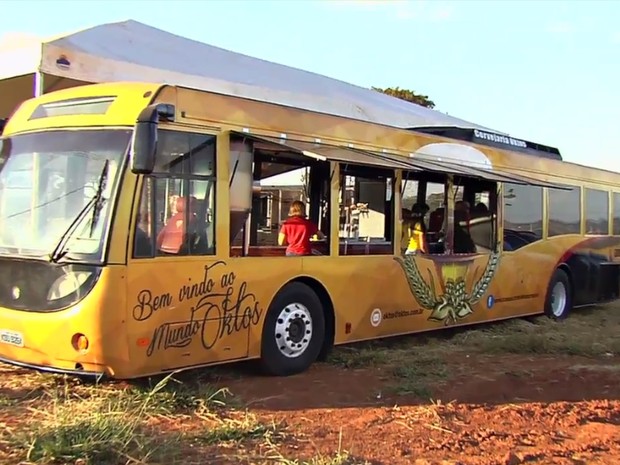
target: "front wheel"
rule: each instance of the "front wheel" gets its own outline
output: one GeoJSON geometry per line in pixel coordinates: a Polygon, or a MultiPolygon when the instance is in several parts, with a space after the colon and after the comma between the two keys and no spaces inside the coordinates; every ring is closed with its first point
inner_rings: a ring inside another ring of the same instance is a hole
{"type": "Polygon", "coordinates": [[[321,350],[325,335],[325,319],[320,299],[310,287],[302,283],[294,282],[286,285],[276,296],[269,307],[263,328],[261,346],[261,364],[264,371],[269,374],[279,376],[286,376],[299,373],[308,369],[317,358],[321,350]]]}
{"type": "Polygon", "coordinates": [[[545,305],[545,314],[549,317],[556,320],[566,319],[572,307],[572,293],[570,280],[566,272],[558,268],[553,275],[548,287],[545,305]]]}

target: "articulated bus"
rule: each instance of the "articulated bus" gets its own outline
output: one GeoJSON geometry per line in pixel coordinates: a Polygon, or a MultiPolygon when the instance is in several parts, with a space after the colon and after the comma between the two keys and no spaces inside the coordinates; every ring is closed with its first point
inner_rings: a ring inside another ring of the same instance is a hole
{"type": "Polygon", "coordinates": [[[171,85],[140,83],[93,84],[51,93],[23,102],[6,124],[1,142],[0,203],[0,361],[56,373],[125,379],[256,358],[268,374],[283,376],[299,373],[326,356],[333,345],[539,314],[562,320],[575,307],[618,299],[620,251],[620,174],[564,162],[556,148],[474,129],[452,128],[403,129],[171,85]],[[276,237],[292,200],[304,200],[309,218],[323,233],[310,256],[286,256],[276,237]],[[429,207],[425,220],[428,252],[405,254],[404,219],[415,204],[429,207]],[[287,188],[274,188],[271,179],[293,179],[287,188]]]}

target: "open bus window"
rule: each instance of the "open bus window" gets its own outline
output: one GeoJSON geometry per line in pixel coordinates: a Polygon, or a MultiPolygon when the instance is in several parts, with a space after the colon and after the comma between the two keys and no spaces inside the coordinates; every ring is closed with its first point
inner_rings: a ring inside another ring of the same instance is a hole
{"type": "MultiPolygon", "coordinates": [[[[427,232],[426,236],[430,254],[435,254],[444,253],[445,249],[445,238],[447,228],[446,217],[447,206],[446,205],[447,195],[445,179],[437,179],[437,177],[432,177],[433,181],[426,179],[423,180],[423,196],[425,203],[429,209],[427,219],[427,232]]],[[[458,199],[459,193],[456,193],[458,199]]]]}
{"type": "Polygon", "coordinates": [[[585,208],[586,234],[591,235],[607,235],[609,232],[609,195],[607,191],[592,189],[585,189],[585,208]]]}
{"type": "Polygon", "coordinates": [[[471,250],[478,253],[488,253],[495,250],[498,242],[497,191],[498,187],[496,183],[488,181],[466,179],[462,181],[462,197],[455,202],[455,252],[459,252],[457,241],[457,218],[460,214],[458,226],[464,230],[458,233],[465,232],[471,239],[471,243],[465,238],[463,248],[467,251],[471,250]]]}
{"type": "Polygon", "coordinates": [[[137,215],[134,248],[134,258],[140,258],[170,255],[211,255],[215,253],[215,136],[167,130],[160,130],[156,167],[152,175],[145,176],[137,215]]]}
{"type": "Polygon", "coordinates": [[[510,251],[516,250],[531,243],[542,239],[543,229],[543,191],[542,187],[508,183],[504,183],[503,189],[504,209],[504,249],[510,251]]]}
{"type": "Polygon", "coordinates": [[[454,175],[450,184],[445,174],[422,171],[423,172],[403,172],[402,195],[403,234],[401,238],[401,252],[406,253],[415,248],[415,244],[411,245],[407,227],[407,218],[418,223],[422,222],[426,244],[426,253],[431,254],[453,253],[457,254],[478,253],[487,253],[496,249],[498,240],[497,191],[498,187],[495,182],[454,175]],[[448,198],[454,206],[451,221],[446,217],[448,198]],[[422,206],[423,217],[411,215],[414,211],[419,212],[422,206]]]}
{"type": "MultiPolygon", "coordinates": [[[[290,150],[287,146],[271,142],[231,136],[231,176],[230,191],[231,205],[230,220],[231,256],[285,256],[287,244],[278,245],[278,236],[283,224],[288,218],[290,207],[294,201],[304,202],[306,218],[315,225],[326,237],[329,233],[329,197],[330,193],[329,162],[317,160],[290,150]]],[[[329,255],[328,241],[313,238],[311,243],[312,255],[329,255]]]]}
{"type": "Polygon", "coordinates": [[[548,206],[549,210],[548,217],[548,237],[569,234],[580,234],[581,230],[581,196],[579,187],[574,187],[571,191],[555,189],[548,189],[548,206]]]}
{"type": "Polygon", "coordinates": [[[400,244],[401,253],[405,253],[407,249],[412,247],[410,232],[416,224],[422,229],[427,247],[427,254],[440,254],[444,252],[444,218],[446,187],[445,182],[434,182],[429,179],[440,181],[439,177],[423,173],[405,172],[401,184],[402,208],[401,214],[402,232],[400,244]],[[420,206],[424,207],[421,211],[420,206]]]}
{"type": "Polygon", "coordinates": [[[340,192],[340,213],[339,217],[340,255],[346,255],[393,254],[393,227],[394,209],[393,190],[394,180],[393,173],[389,171],[382,172],[375,169],[369,170],[362,167],[347,165],[341,165],[340,192]]]}

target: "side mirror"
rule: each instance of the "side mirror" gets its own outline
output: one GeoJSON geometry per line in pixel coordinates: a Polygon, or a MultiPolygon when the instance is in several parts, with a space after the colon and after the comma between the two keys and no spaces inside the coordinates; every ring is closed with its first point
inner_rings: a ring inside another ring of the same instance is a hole
{"type": "Polygon", "coordinates": [[[131,171],[137,174],[150,174],[154,170],[157,148],[157,134],[159,114],[157,105],[151,105],[143,110],[138,117],[135,127],[131,143],[130,154],[130,163],[131,171]]]}

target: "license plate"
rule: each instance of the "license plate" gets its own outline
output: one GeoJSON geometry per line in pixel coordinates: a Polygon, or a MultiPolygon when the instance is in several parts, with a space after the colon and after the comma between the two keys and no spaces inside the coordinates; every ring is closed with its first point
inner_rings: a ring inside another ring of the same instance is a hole
{"type": "Polygon", "coordinates": [[[0,330],[0,342],[7,344],[16,346],[20,347],[24,347],[24,342],[22,334],[18,332],[6,330],[0,330]]]}

